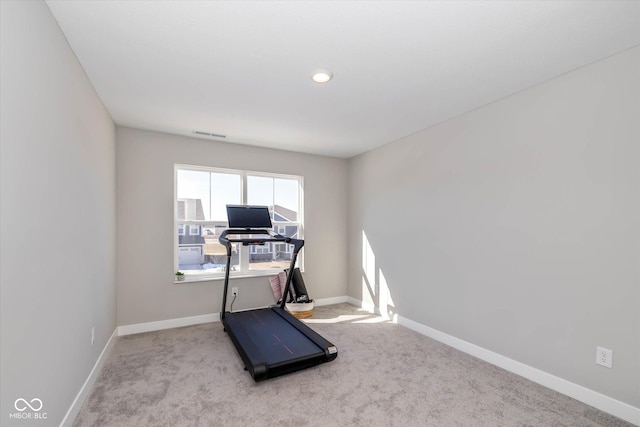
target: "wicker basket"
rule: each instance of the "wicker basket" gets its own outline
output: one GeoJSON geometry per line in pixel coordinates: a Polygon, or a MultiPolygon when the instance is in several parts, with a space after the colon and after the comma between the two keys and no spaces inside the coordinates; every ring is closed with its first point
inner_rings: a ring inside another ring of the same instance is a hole
{"type": "Polygon", "coordinates": [[[313,313],[313,307],[314,305],[313,300],[308,303],[286,303],[286,310],[290,312],[293,316],[299,319],[303,319],[311,317],[313,313]]]}

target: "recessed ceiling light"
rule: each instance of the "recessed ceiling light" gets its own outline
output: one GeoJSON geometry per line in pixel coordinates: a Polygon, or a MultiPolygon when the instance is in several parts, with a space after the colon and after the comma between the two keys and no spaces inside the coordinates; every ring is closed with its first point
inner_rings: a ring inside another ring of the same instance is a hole
{"type": "Polygon", "coordinates": [[[319,83],[325,83],[329,81],[333,78],[333,75],[331,71],[326,69],[318,69],[312,74],[311,78],[314,82],[319,83]]]}

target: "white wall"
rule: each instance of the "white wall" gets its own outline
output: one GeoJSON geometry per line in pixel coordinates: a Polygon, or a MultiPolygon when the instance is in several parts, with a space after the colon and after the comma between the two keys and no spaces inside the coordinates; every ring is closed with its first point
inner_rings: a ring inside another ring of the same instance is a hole
{"type": "MultiPolygon", "coordinates": [[[[319,299],[346,295],[347,254],[345,244],[347,221],[347,160],[281,151],[117,127],[118,269],[118,325],[126,325],[216,313],[220,312],[223,282],[219,280],[195,283],[174,284],[174,217],[174,163],[299,175],[304,176],[305,216],[305,281],[311,297],[319,299]]],[[[240,288],[234,309],[250,308],[272,304],[274,300],[267,279],[263,277],[255,279],[232,279],[231,284],[240,288]]]]}
{"type": "Polygon", "coordinates": [[[44,2],[1,1],[1,9],[1,89],[0,223],[1,231],[1,382],[2,388],[0,425],[59,425],[116,327],[115,242],[115,127],[44,2]],[[9,414],[16,411],[13,404],[18,397],[28,400],[37,398],[44,402],[39,414],[47,413],[47,421],[9,421],[9,414]],[[90,329],[95,326],[96,342],[92,347],[90,329]]]}
{"type": "Polygon", "coordinates": [[[626,403],[640,408],[640,61],[640,47],[609,58],[415,134],[350,160],[349,247],[349,295],[401,316],[626,403]],[[614,350],[613,370],[595,365],[596,345],[614,350]]]}

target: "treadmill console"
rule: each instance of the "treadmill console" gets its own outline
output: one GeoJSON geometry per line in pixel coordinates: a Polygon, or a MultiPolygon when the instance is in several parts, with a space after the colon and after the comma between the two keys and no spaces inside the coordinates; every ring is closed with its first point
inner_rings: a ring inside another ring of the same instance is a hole
{"type": "Polygon", "coordinates": [[[270,209],[266,206],[240,205],[226,205],[229,228],[256,229],[272,228],[272,224],[269,210],[270,209]]]}

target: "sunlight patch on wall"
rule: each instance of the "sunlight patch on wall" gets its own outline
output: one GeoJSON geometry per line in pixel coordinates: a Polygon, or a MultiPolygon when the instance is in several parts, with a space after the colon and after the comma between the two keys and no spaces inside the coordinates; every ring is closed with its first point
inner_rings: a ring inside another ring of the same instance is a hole
{"type": "Polygon", "coordinates": [[[375,300],[376,292],[375,288],[376,284],[376,276],[375,278],[376,268],[375,255],[366,234],[363,229],[362,234],[362,269],[363,273],[362,282],[362,302],[364,306],[375,306],[376,301],[375,300]]]}
{"type": "Polygon", "coordinates": [[[379,314],[385,319],[397,322],[397,314],[395,306],[387,280],[382,270],[378,265],[375,254],[365,231],[363,229],[362,234],[362,306],[372,310],[379,314]]]}
{"type": "Polygon", "coordinates": [[[380,313],[382,317],[391,320],[395,323],[397,323],[397,314],[395,310],[395,305],[393,301],[391,293],[385,276],[381,269],[379,269],[379,303],[380,313]]]}

